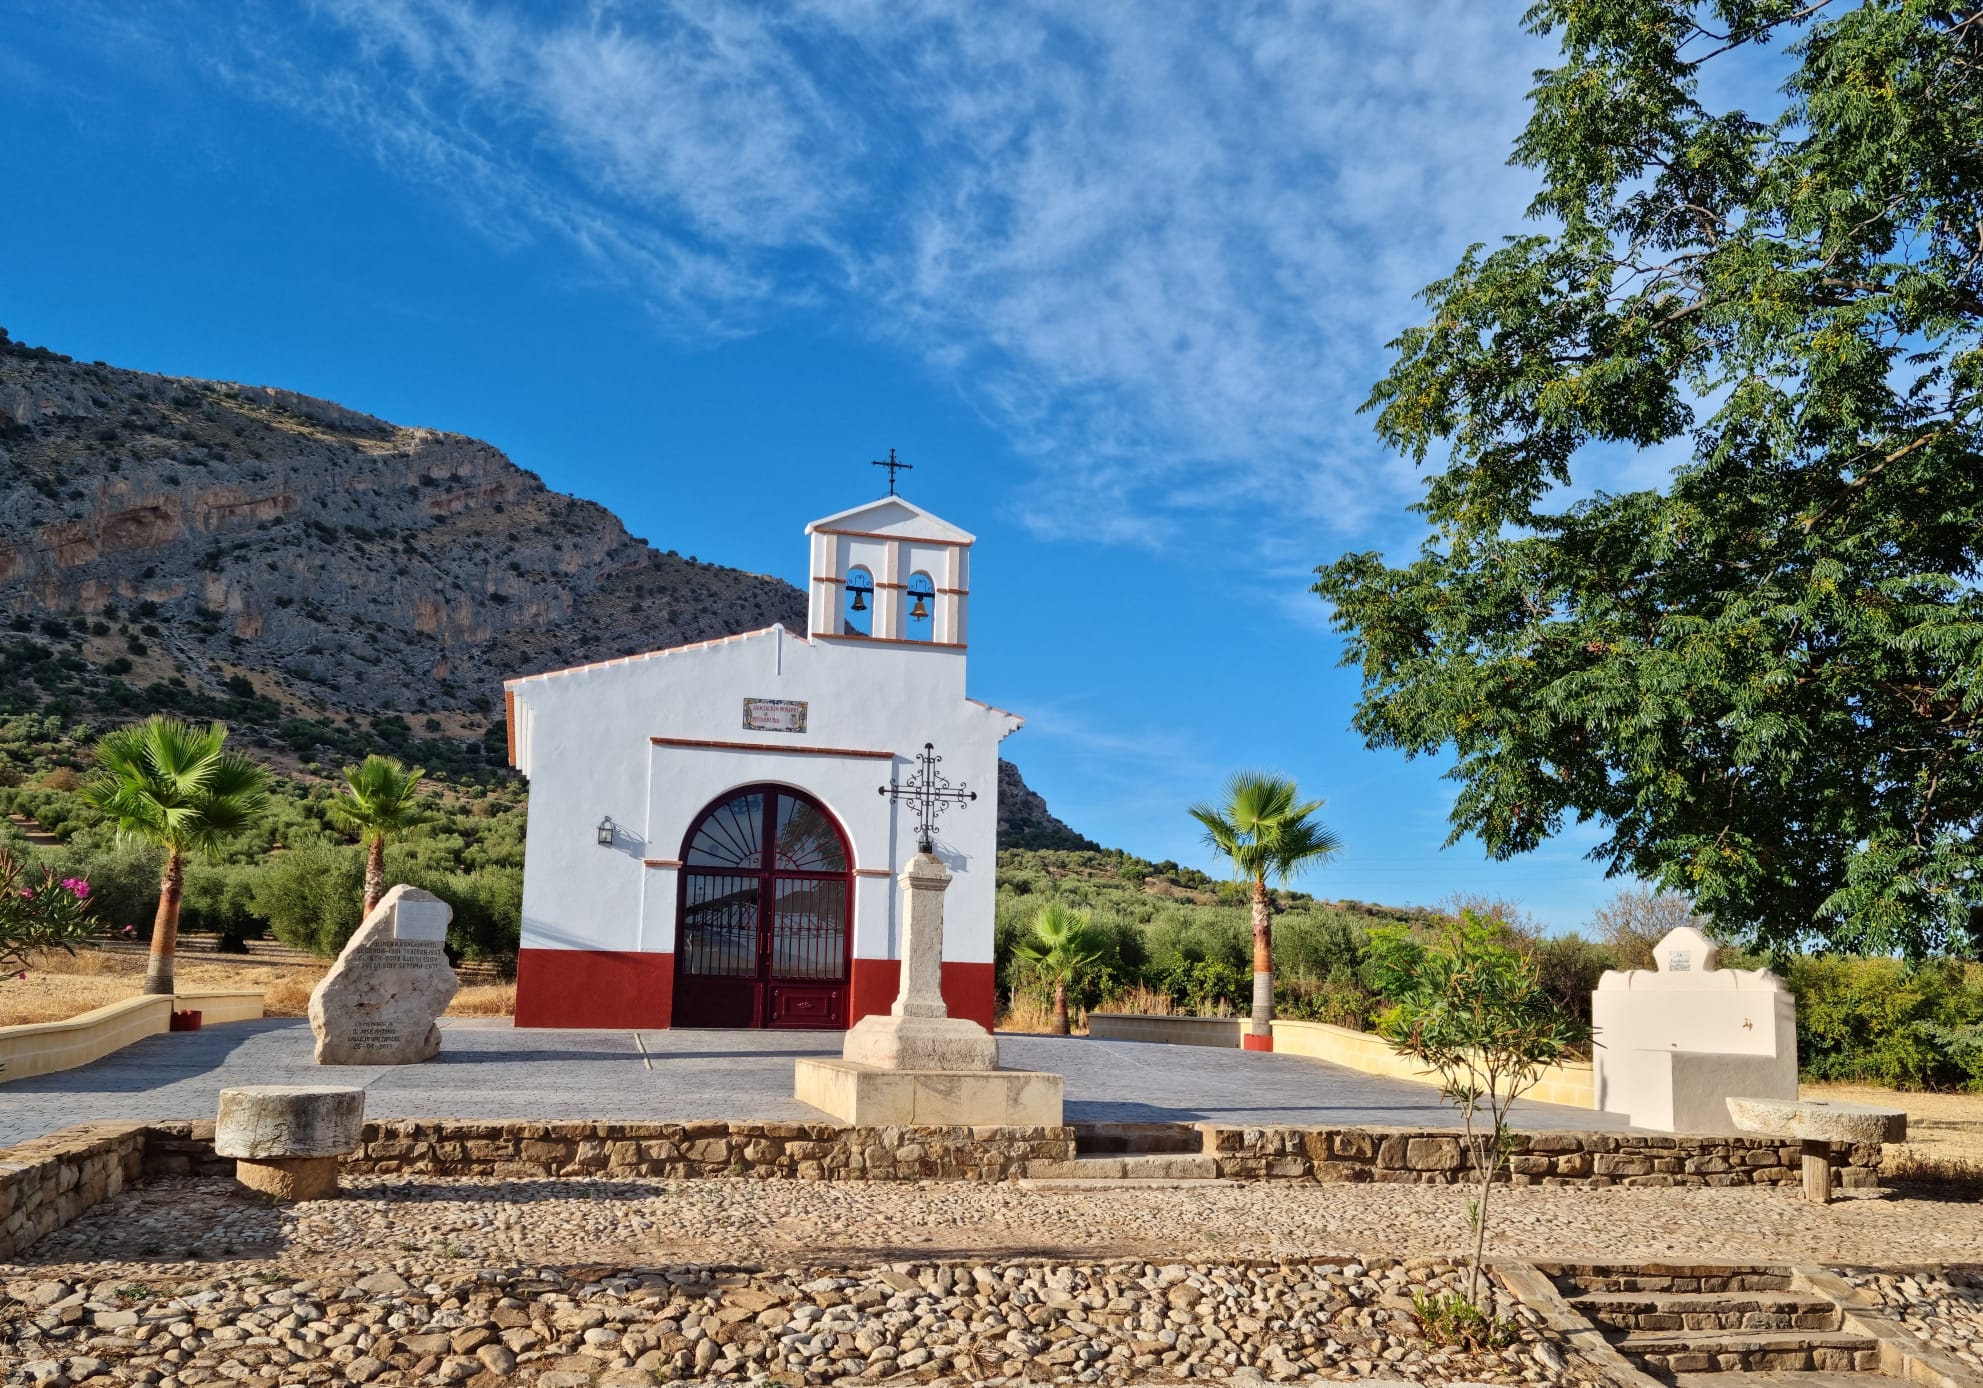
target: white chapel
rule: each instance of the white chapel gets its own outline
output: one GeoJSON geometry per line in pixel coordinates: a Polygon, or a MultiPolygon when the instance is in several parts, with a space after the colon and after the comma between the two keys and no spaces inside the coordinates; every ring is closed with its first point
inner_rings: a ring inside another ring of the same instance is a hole
{"type": "Polygon", "coordinates": [[[517,1026],[639,1028],[679,1026],[844,1029],[865,1015],[886,1012],[897,991],[901,910],[896,875],[919,847],[913,804],[885,791],[913,780],[926,743],[941,760],[935,771],[978,798],[942,812],[933,847],[954,876],[946,898],[942,986],[951,1014],[992,1027],[997,748],[1024,720],[965,695],[972,535],[893,495],[811,523],[807,632],[770,629],[514,679],[505,685],[510,762],[531,781],[515,1017],[517,1026]]]}

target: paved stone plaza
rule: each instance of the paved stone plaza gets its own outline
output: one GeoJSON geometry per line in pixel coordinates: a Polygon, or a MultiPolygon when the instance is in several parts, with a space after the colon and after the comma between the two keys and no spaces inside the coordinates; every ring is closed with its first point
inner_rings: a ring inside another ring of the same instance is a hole
{"type": "MultiPolygon", "coordinates": [[[[309,1026],[302,1019],[271,1019],[151,1037],[82,1068],[0,1084],[0,1146],[94,1119],[211,1119],[223,1086],[346,1083],[365,1087],[368,1117],[669,1120],[700,1119],[820,1120],[825,1116],[792,1098],[795,1058],[839,1055],[838,1033],[669,1030],[649,1032],[514,1029],[505,1020],[447,1019],[442,1053],[430,1063],[404,1066],[317,1066],[309,1026]]],[[[1365,1074],[1304,1057],[1149,1044],[1023,1035],[1000,1037],[1001,1060],[1007,1066],[1064,1074],[1068,1122],[1215,1121],[1238,1124],[1459,1126],[1458,1114],[1428,1086],[1365,1074]]],[[[1529,1129],[1616,1130],[1625,1126],[1617,1116],[1557,1105],[1523,1103],[1516,1124],[1529,1129]]]]}

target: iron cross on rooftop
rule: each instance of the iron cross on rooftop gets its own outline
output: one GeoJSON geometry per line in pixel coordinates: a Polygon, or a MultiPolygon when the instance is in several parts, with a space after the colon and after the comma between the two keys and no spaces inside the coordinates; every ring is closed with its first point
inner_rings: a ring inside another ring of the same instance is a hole
{"type": "Polygon", "coordinates": [[[899,462],[896,457],[896,449],[890,448],[888,460],[874,460],[871,465],[884,467],[889,469],[889,492],[891,496],[896,494],[896,473],[901,470],[913,470],[913,465],[899,462]]]}
{"type": "Polygon", "coordinates": [[[933,744],[927,743],[917,758],[917,769],[906,784],[893,783],[879,787],[880,794],[908,804],[915,813],[920,853],[933,853],[938,815],[945,809],[974,802],[978,795],[961,784],[953,786],[936,768],[943,758],[934,753],[933,744]]]}

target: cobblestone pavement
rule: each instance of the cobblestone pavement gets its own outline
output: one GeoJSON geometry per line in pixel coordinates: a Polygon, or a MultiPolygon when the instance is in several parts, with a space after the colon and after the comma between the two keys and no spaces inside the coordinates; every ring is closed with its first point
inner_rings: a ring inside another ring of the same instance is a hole
{"type": "MultiPolygon", "coordinates": [[[[1912,1334],[1953,1354],[1957,1358],[1983,1374],[1983,1266],[1963,1270],[1913,1271],[1897,1273],[1849,1272],[1845,1279],[1872,1292],[1912,1334]]],[[[1983,1259],[1983,1245],[1979,1245],[1969,1256],[1983,1259]]]]}
{"type": "Polygon", "coordinates": [[[592,1270],[474,1269],[405,1260],[391,1267],[326,1269],[298,1278],[231,1273],[196,1286],[91,1274],[12,1281],[0,1303],[11,1343],[0,1343],[18,1381],[48,1385],[145,1383],[170,1388],[209,1383],[533,1383],[539,1388],[655,1383],[658,1379],[771,1382],[1146,1382],[1187,1377],[1351,1378],[1538,1386],[1601,1383],[1601,1373],[1504,1292],[1488,1300],[1507,1328],[1498,1347],[1464,1350],[1429,1344],[1413,1313],[1413,1296],[1449,1296],[1464,1280],[1449,1263],[1239,1265],[1235,1263],[983,1264],[965,1268],[909,1261],[878,1268],[754,1272],[684,1265],[592,1270]]]}
{"type": "MultiPolygon", "coordinates": [[[[349,1083],[366,1087],[369,1117],[676,1120],[697,1119],[820,1120],[824,1115],[792,1098],[794,1059],[839,1053],[840,1033],[673,1030],[656,1032],[517,1030],[505,1020],[445,1019],[443,1051],[423,1066],[316,1066],[307,1021],[270,1019],[152,1037],[81,1068],[0,1084],[0,1147],[93,1119],[199,1119],[213,1116],[220,1088],[233,1085],[349,1083]]],[[[1241,1124],[1458,1126],[1457,1115],[1430,1086],[1365,1074],[1305,1057],[1074,1038],[1013,1035],[999,1038],[1004,1065],[1063,1073],[1069,1121],[1218,1121],[1241,1124]]],[[[1557,1105],[1519,1104],[1515,1124],[1524,1129],[1616,1130],[1626,1126],[1617,1116],[1557,1105]]]]}
{"type": "MultiPolygon", "coordinates": [[[[825,1260],[858,1263],[903,1257],[1128,1256],[1183,1258],[1349,1255],[1433,1256],[1467,1247],[1469,1191],[1453,1186],[1195,1183],[1136,1188],[1038,1188],[1015,1184],[609,1179],[445,1179],[395,1176],[346,1179],[343,1199],[274,1207],[222,1178],[162,1178],[145,1182],[39,1241],[24,1255],[35,1263],[257,1259],[300,1270],[323,1258],[444,1254],[471,1267],[530,1261],[597,1262],[825,1260]]],[[[1496,1188],[1490,1211],[1494,1251],[1501,1256],[1553,1260],[1734,1261],[1899,1267],[1971,1262],[1983,1248],[1983,1204],[1911,1198],[1808,1204],[1790,1193],[1756,1188],[1682,1189],[1496,1188]]]]}

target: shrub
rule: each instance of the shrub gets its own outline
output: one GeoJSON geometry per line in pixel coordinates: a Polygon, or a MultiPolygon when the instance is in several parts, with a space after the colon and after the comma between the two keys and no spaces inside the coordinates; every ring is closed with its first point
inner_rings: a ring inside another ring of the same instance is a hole
{"type": "Polygon", "coordinates": [[[1900,1088],[1983,1085],[1983,1066],[1966,1042],[1967,1030],[1983,1022],[1983,966],[1947,959],[1932,959],[1910,964],[1900,959],[1823,956],[1795,958],[1788,967],[1788,981],[1796,997],[1800,1067],[1809,1078],[1870,1082],[1900,1088]]]}
{"type": "Polygon", "coordinates": [[[325,957],[335,957],[361,922],[364,865],[361,851],[355,847],[319,843],[283,852],[254,876],[250,903],[280,941],[325,957]]]}

